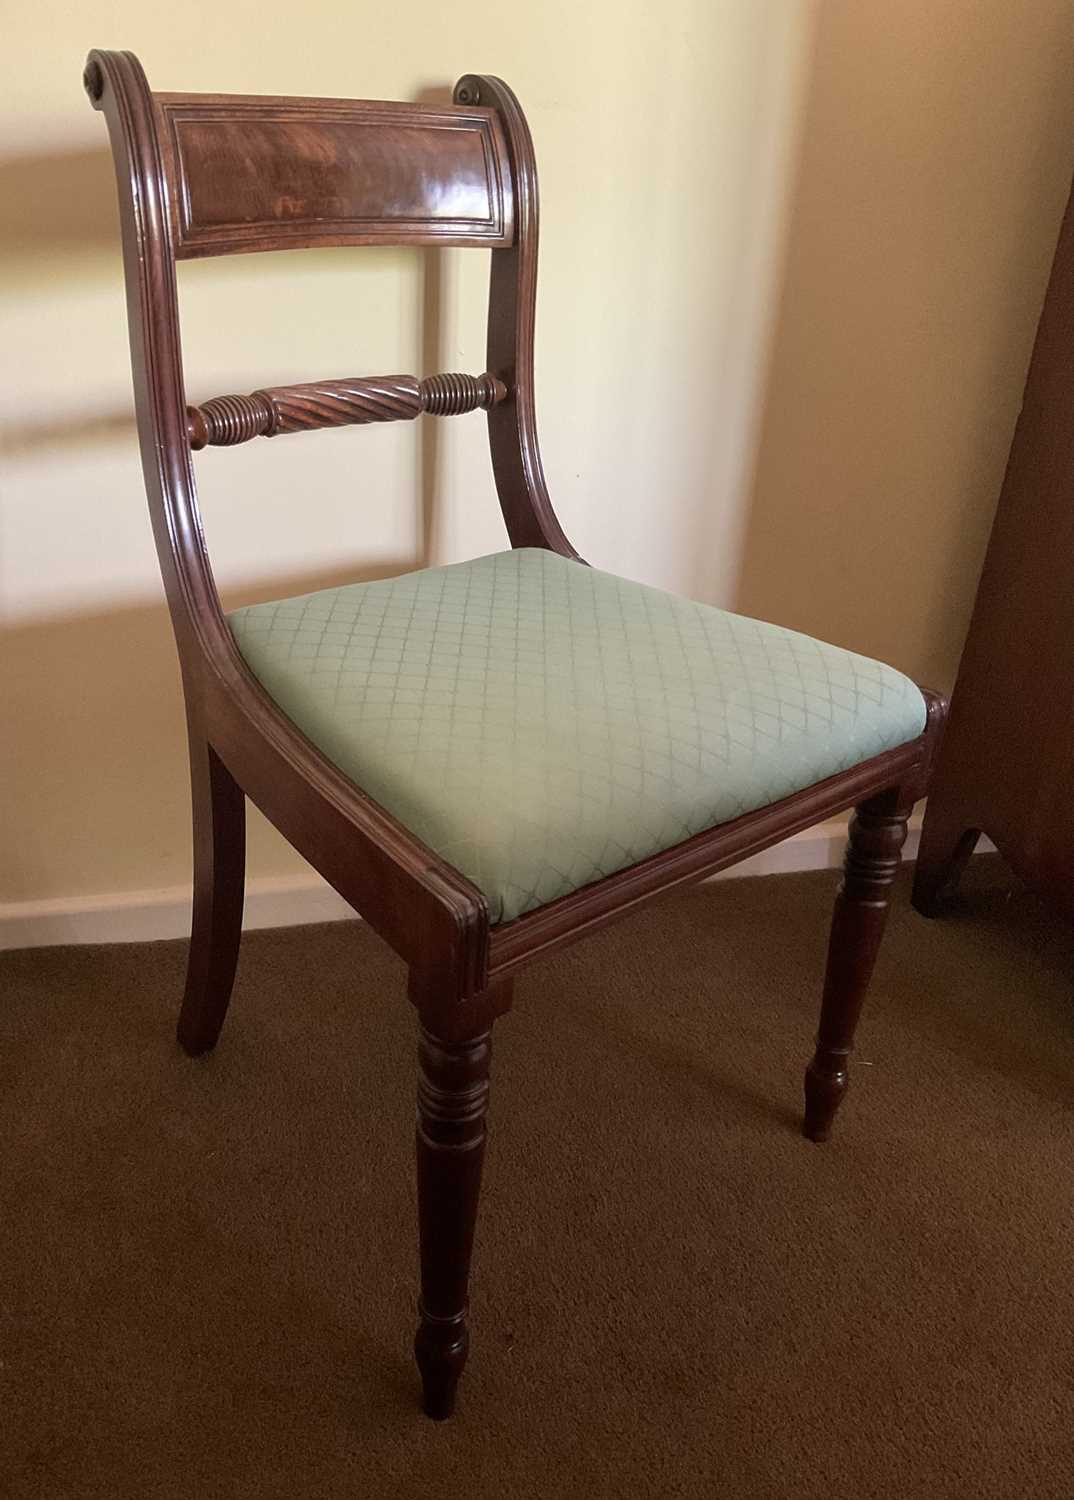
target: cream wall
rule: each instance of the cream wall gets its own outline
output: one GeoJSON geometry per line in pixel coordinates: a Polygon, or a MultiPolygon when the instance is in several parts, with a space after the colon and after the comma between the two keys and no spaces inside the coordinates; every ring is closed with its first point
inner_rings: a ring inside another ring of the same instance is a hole
{"type": "MultiPolygon", "coordinates": [[[[136,50],[156,88],[436,99],[465,71],[498,71],[515,86],[532,121],[543,178],[543,244],[538,335],[538,403],[549,479],[565,524],[579,546],[608,567],[678,589],[696,584],[696,531],[704,512],[737,506],[775,276],[775,255],[812,11],[772,0],[558,3],[493,8],[316,0],[301,7],[191,1],[180,8],[90,2],[27,8],[8,37],[9,87],[2,92],[0,194],[15,249],[2,337],[7,379],[2,588],[9,756],[2,790],[7,849],[0,900],[27,901],[173,885],[189,878],[189,836],[180,699],[129,419],[130,383],[114,195],[103,124],[80,90],[82,60],[92,44],[136,50]]],[[[219,579],[231,600],[261,597],[478,554],[505,545],[480,416],[449,423],[337,432],[204,454],[197,463],[203,510],[219,579]]],[[[180,267],[189,393],[194,397],[281,381],[361,373],[483,368],[486,252],[330,251],[193,262],[180,267]]],[[[298,857],[255,818],[249,866],[255,877],[295,869],[298,857]]]]}
{"type": "Polygon", "coordinates": [[[892,661],[929,684],[946,690],[953,682],[997,500],[1066,198],[1074,159],[1074,6],[1066,0],[898,0],[896,4],[827,0],[821,6],[788,229],[786,265],[752,485],[745,499],[737,606],[892,661]]]}
{"type": "MultiPolygon", "coordinates": [[[[156,87],[439,99],[462,71],[499,71],[517,90],[532,122],[542,174],[543,234],[538,326],[538,410],[550,487],[569,534],[586,556],[613,570],[725,604],[739,603],[949,680],[1016,408],[1069,167],[1059,24],[1067,3],[800,4],[793,0],[629,0],[463,9],[419,0],[393,10],[359,0],[285,7],[192,0],[178,12],[92,1],[27,9],[7,31],[8,80],[0,100],[0,212],[11,253],[5,278],[0,696],[6,721],[0,902],[29,903],[169,887],[189,879],[188,822],[181,705],[134,447],[115,207],[103,124],[80,93],[81,62],[90,45],[131,47],[156,87]],[[789,211],[793,224],[784,294],[781,251],[789,211]]],[[[323,434],[202,455],[197,470],[217,573],[228,600],[246,600],[473,555],[503,545],[479,416],[448,423],[323,434]]],[[[180,267],[190,396],[318,376],[483,367],[484,252],[339,252],[235,258],[180,267]]],[[[253,820],[250,874],[285,874],[301,864],[272,830],[253,820]]]]}

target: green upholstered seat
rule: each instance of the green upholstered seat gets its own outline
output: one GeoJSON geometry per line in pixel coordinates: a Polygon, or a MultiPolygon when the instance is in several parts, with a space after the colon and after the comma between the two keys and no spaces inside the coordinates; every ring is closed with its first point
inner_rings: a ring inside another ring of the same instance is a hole
{"type": "Polygon", "coordinates": [[[927,716],[921,694],[910,680],[886,665],[791,631],[670,595],[537,549],[519,549],[468,562],[245,608],[228,617],[241,654],[273,699],[342,772],[486,893],[493,922],[506,921],[748,811],[762,807],[921,734],[927,716]]]}

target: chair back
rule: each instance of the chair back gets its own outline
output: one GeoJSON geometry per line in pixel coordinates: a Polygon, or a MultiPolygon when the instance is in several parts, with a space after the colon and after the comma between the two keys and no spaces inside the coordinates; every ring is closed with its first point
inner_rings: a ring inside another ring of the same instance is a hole
{"type": "Polygon", "coordinates": [[[513,92],[499,79],[467,74],[456,86],[450,106],[335,99],[153,93],[137,58],[129,52],[92,51],[84,73],[84,88],[108,122],[119,191],[133,372],[143,469],[159,558],[188,685],[205,669],[241,676],[243,669],[223,617],[204,545],[191,451],[324,427],[453,415],[480,408],[487,412],[494,476],[512,546],[542,546],[574,557],[548,499],[537,440],[533,396],[533,347],[538,209],[536,169],[529,129],[513,92]],[[484,247],[492,251],[486,370],[479,374],[357,375],[216,397],[188,406],[183,376],[175,265],[181,259],[277,249],[406,244],[484,247]]]}

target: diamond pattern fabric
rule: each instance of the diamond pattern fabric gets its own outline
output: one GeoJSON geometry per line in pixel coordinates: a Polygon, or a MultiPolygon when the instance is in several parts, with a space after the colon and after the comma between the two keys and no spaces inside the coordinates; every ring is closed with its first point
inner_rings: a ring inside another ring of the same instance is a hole
{"type": "Polygon", "coordinates": [[[758,809],[921,734],[927,716],[921,694],[910,680],[886,665],[786,629],[732,614],[616,577],[540,549],[521,549],[373,583],[352,585],[238,610],[228,618],[242,656],[279,706],[343,772],[487,895],[493,923],[505,922],[750,810],[758,809]]]}

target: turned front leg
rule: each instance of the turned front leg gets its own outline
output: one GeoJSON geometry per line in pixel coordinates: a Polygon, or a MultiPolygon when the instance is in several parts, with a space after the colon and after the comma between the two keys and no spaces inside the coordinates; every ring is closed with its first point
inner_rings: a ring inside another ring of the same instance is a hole
{"type": "Polygon", "coordinates": [[[804,1134],[818,1143],[826,1140],[848,1085],[848,1061],[855,1032],[884,929],[891,887],[897,873],[912,803],[901,789],[893,789],[861,805],[852,816],[842,882],[835,903],[816,1051],[806,1071],[804,1134]]]}
{"type": "Polygon", "coordinates": [[[467,1358],[469,1338],[467,1323],[468,1284],[485,1146],[491,1033],[488,1028],[462,1041],[439,1038],[423,1025],[420,1030],[417,1136],[417,1161],[421,1274],[420,1323],[415,1339],[415,1353],[423,1385],[424,1410],[432,1419],[443,1420],[452,1414],[457,1384],[467,1358]]]}

